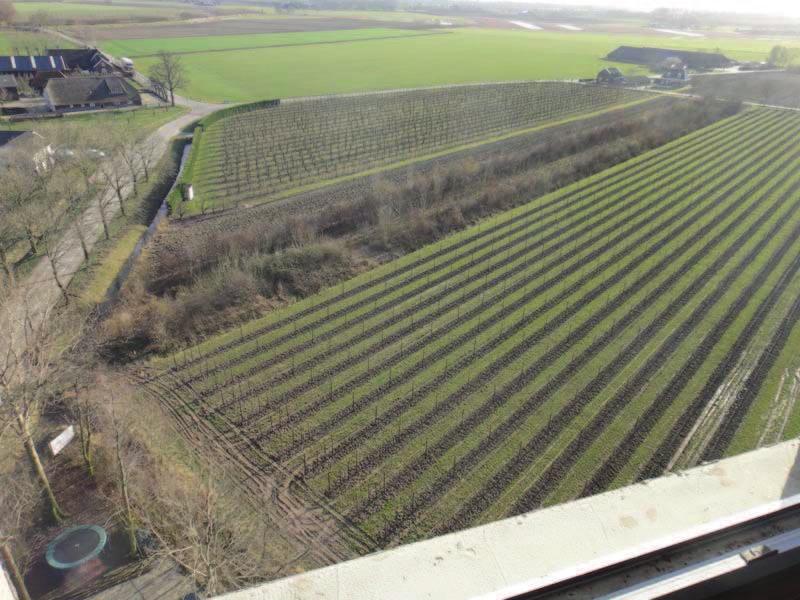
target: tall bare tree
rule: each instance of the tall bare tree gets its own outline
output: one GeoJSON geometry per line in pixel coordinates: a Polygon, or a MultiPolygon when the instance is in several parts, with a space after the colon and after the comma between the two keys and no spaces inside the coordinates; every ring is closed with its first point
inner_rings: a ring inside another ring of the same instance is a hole
{"type": "Polygon", "coordinates": [[[116,150],[124,165],[127,170],[127,180],[131,183],[133,195],[138,197],[138,181],[143,169],[140,160],[139,143],[132,131],[126,128],[120,137],[120,141],[116,146],[116,150]]]}
{"type": "Polygon", "coordinates": [[[31,161],[31,165],[13,164],[0,172],[0,204],[3,208],[4,213],[19,229],[23,233],[31,254],[35,255],[39,253],[39,241],[48,222],[43,217],[42,208],[46,202],[44,177],[36,173],[31,161]]]}
{"type": "Polygon", "coordinates": [[[63,236],[65,226],[70,219],[70,215],[61,209],[61,207],[57,207],[47,212],[51,215],[48,228],[42,237],[41,244],[45,256],[47,260],[55,283],[61,294],[66,306],[70,303],[70,299],[66,284],[62,279],[61,266],[62,268],[62,258],[64,254],[64,245],[69,239],[63,236]]]}
{"type": "Polygon", "coordinates": [[[115,156],[103,161],[99,165],[98,174],[107,185],[113,190],[123,216],[127,215],[125,202],[126,198],[125,189],[130,182],[135,186],[135,180],[131,178],[131,174],[125,160],[119,156],[115,156]]]}
{"type": "Polygon", "coordinates": [[[0,191],[0,268],[4,276],[3,285],[0,285],[0,289],[7,285],[13,287],[16,281],[15,274],[15,265],[11,255],[14,249],[21,240],[21,236],[13,205],[3,203],[4,194],[0,191]]]}
{"type": "Polygon", "coordinates": [[[4,24],[9,25],[15,20],[16,16],[16,11],[12,1],[10,0],[0,0],[0,24],[4,24]]]}
{"type": "Polygon", "coordinates": [[[0,559],[5,565],[18,594],[19,600],[31,600],[21,571],[18,565],[18,555],[22,560],[26,558],[24,545],[20,543],[23,536],[26,523],[35,509],[37,496],[35,487],[29,479],[23,473],[12,471],[3,475],[0,481],[0,559]]]}
{"type": "Polygon", "coordinates": [[[83,179],[87,195],[94,197],[94,202],[97,207],[103,229],[105,240],[110,239],[108,208],[111,199],[109,195],[97,185],[98,181],[102,182],[104,178],[98,175],[99,164],[97,159],[91,155],[81,154],[73,164],[83,179]]]}
{"type": "Polygon", "coordinates": [[[136,521],[132,505],[127,461],[123,447],[123,435],[122,426],[118,419],[116,401],[112,395],[110,406],[111,410],[111,420],[114,436],[115,460],[118,472],[118,483],[123,502],[122,517],[123,524],[128,540],[129,554],[135,557],[138,553],[138,543],[136,535],[136,521]]]}
{"type": "Polygon", "coordinates": [[[149,182],[152,169],[155,164],[157,155],[154,147],[155,145],[151,137],[147,137],[134,145],[132,150],[136,156],[138,163],[141,168],[143,177],[146,182],[149,182]]]}
{"type": "Polygon", "coordinates": [[[78,423],[80,447],[83,460],[89,477],[95,477],[95,471],[93,437],[93,433],[96,427],[95,410],[84,391],[76,380],[74,387],[74,394],[73,411],[78,423]]]}
{"type": "Polygon", "coordinates": [[[171,105],[175,107],[175,90],[183,88],[188,84],[188,78],[185,67],[179,56],[162,50],[158,53],[156,63],[152,65],[149,71],[149,76],[152,80],[161,85],[169,92],[171,105]]]}
{"type": "Polygon", "coordinates": [[[164,472],[148,475],[148,481],[139,481],[133,488],[143,525],[158,539],[160,552],[171,558],[187,571],[207,594],[214,595],[237,589],[266,577],[264,556],[265,526],[256,513],[248,508],[220,482],[222,472],[203,468],[199,474],[199,479],[193,479],[191,485],[164,472]]]}
{"type": "Polygon", "coordinates": [[[51,519],[57,523],[62,522],[64,514],[57,500],[38,451],[34,435],[34,429],[50,396],[48,392],[58,382],[60,359],[72,346],[78,335],[79,325],[76,320],[65,318],[38,301],[37,291],[32,288],[19,286],[4,298],[0,298],[0,328],[4,333],[0,342],[0,431],[12,430],[22,445],[33,472],[38,482],[51,519]]]}

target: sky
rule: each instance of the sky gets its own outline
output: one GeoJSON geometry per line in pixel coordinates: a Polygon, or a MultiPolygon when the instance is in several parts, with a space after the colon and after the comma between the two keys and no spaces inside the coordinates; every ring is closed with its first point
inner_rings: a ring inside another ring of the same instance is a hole
{"type": "Polygon", "coordinates": [[[664,7],[712,12],[732,12],[783,15],[794,17],[800,17],[800,0],[753,0],[749,1],[735,0],[547,0],[547,4],[588,5],[621,8],[640,11],[647,11],[657,8],[664,7]]]}

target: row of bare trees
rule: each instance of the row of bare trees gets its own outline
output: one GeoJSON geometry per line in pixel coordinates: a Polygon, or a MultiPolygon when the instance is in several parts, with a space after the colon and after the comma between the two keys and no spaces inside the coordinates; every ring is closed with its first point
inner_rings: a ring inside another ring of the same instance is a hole
{"type": "MultiPolygon", "coordinates": [[[[38,449],[47,407],[56,398],[61,398],[71,379],[91,373],[73,360],[82,353],[73,350],[83,338],[81,312],[69,309],[68,274],[61,261],[68,249],[80,245],[83,260],[88,260],[101,223],[104,237],[110,238],[110,223],[117,206],[124,215],[129,191],[137,192],[138,181],[149,179],[156,156],[150,142],[128,126],[118,125],[102,130],[81,124],[77,126],[42,127],[42,133],[27,133],[15,141],[0,167],[0,331],[0,452],[0,476],[4,481],[0,488],[0,553],[23,600],[28,599],[21,571],[14,560],[13,541],[27,530],[40,506],[52,524],[61,524],[65,516],[38,449]],[[63,298],[62,306],[41,301],[36,277],[25,278],[18,275],[19,265],[42,258],[63,298]]],[[[67,408],[79,428],[81,453],[90,477],[94,475],[92,431],[96,428],[96,411],[78,395],[79,386],[74,384],[74,402],[67,408]]],[[[117,435],[117,472],[125,490],[126,470],[117,435]]],[[[133,524],[130,505],[123,522],[133,524]]],[[[130,537],[135,552],[135,536],[130,537]]]]}
{"type": "Polygon", "coordinates": [[[109,490],[119,528],[125,532],[131,554],[138,556],[142,530],[157,542],[155,553],[178,562],[204,589],[214,592],[233,589],[246,581],[256,581],[264,568],[263,547],[253,541],[266,539],[253,512],[242,512],[209,472],[188,480],[181,468],[154,457],[150,449],[160,442],[143,442],[143,427],[134,391],[100,365],[81,312],[68,298],[60,261],[68,243],[88,257],[97,235],[110,235],[109,227],[115,208],[129,215],[129,194],[140,192],[141,183],[155,176],[153,149],[128,130],[99,131],[63,129],[46,137],[51,146],[38,161],[30,151],[16,153],[0,172],[0,248],[3,252],[0,276],[0,509],[0,562],[5,564],[23,600],[27,600],[23,573],[31,563],[26,538],[39,518],[56,525],[70,523],[70,507],[52,481],[46,457],[40,454],[41,443],[54,425],[51,416],[55,410],[76,426],[78,439],[74,443],[88,479],[97,479],[97,489],[109,490]],[[19,267],[27,257],[46,259],[65,300],[54,307],[38,301],[37,284],[22,276],[19,267]]]}
{"type": "Polygon", "coordinates": [[[118,207],[123,216],[127,216],[129,192],[137,195],[140,181],[149,181],[157,157],[149,137],[142,139],[130,125],[120,125],[106,130],[84,127],[62,127],[39,134],[27,134],[28,139],[16,145],[5,166],[0,167],[0,283],[10,286],[15,284],[17,266],[22,263],[44,255],[48,261],[54,278],[64,297],[65,302],[70,302],[58,263],[65,249],[76,240],[80,246],[84,260],[88,260],[97,229],[101,226],[104,238],[110,239],[110,223],[118,207]]]}

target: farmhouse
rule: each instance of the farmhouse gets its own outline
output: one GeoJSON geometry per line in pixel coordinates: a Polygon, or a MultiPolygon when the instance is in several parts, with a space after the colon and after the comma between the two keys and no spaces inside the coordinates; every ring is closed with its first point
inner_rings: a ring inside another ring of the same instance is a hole
{"type": "Polygon", "coordinates": [[[98,108],[109,108],[134,105],[141,105],[141,98],[137,90],[123,78],[118,76],[90,76],[88,77],[76,77],[61,79],[51,79],[44,89],[44,97],[50,110],[59,111],[84,110],[98,108]]]}
{"type": "Polygon", "coordinates": [[[625,83],[625,78],[620,70],[615,67],[608,67],[610,68],[605,68],[599,72],[596,79],[597,83],[612,84],[621,84],[625,83]]]}
{"type": "Polygon", "coordinates": [[[0,169],[4,169],[16,163],[18,165],[20,159],[32,161],[34,168],[38,171],[47,169],[52,162],[54,153],[53,149],[43,136],[34,131],[0,131],[0,169]]]}
{"type": "Polygon", "coordinates": [[[0,101],[13,101],[19,99],[18,84],[15,77],[8,75],[0,75],[0,101]]]}
{"type": "Polygon", "coordinates": [[[68,68],[62,56],[0,56],[0,75],[11,75],[15,77],[22,77],[29,79],[41,71],[66,71],[68,68]]]}
{"type": "Polygon", "coordinates": [[[675,87],[680,86],[688,82],[689,78],[686,66],[676,66],[666,70],[658,80],[656,80],[656,84],[662,87],[675,87]]]}
{"type": "Polygon", "coordinates": [[[690,68],[700,70],[719,68],[726,68],[736,63],[724,55],[717,53],[678,50],[661,48],[621,46],[608,54],[607,59],[615,61],[651,66],[657,66],[672,58],[677,58],[690,68]]]}

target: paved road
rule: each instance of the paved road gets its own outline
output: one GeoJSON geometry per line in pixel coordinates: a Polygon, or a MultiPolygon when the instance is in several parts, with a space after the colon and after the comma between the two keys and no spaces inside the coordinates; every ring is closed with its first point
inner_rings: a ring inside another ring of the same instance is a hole
{"type": "MultiPolygon", "coordinates": [[[[61,299],[61,294],[48,259],[42,257],[25,280],[21,282],[11,296],[3,301],[0,311],[0,370],[4,367],[8,351],[18,352],[24,347],[26,327],[35,329],[44,321],[61,299]]],[[[225,105],[195,102],[176,97],[176,103],[189,107],[189,112],[160,127],[146,139],[152,150],[154,163],[164,155],[168,148],[170,140],[191,123],[221,108],[225,105]]],[[[76,228],[68,229],[55,246],[55,263],[60,281],[66,286],[83,264],[84,258],[76,228]]],[[[97,201],[93,201],[80,218],[81,227],[84,232],[89,252],[104,233],[97,201]]],[[[102,191],[107,208],[106,212],[109,220],[117,214],[119,207],[114,191],[110,187],[102,191]]],[[[123,192],[127,196],[132,192],[132,186],[128,185],[123,192]]]]}

